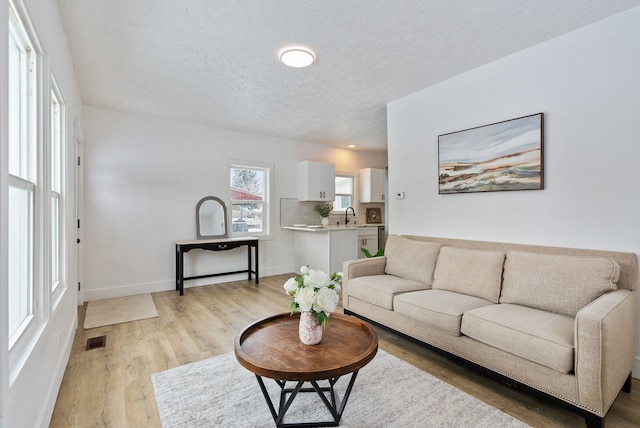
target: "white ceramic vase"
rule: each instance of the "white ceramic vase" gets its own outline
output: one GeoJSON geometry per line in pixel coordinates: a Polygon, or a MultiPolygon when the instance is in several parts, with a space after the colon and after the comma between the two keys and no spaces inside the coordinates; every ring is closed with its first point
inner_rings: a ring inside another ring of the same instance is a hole
{"type": "Polygon", "coordinates": [[[299,327],[299,337],[302,343],[306,345],[314,345],[319,343],[322,339],[323,331],[323,327],[319,324],[316,316],[314,316],[309,312],[301,312],[300,316],[299,327]]]}
{"type": "Polygon", "coordinates": [[[329,221],[328,217],[322,217],[321,222],[321,223],[323,227],[327,227],[329,223],[329,221]]]}

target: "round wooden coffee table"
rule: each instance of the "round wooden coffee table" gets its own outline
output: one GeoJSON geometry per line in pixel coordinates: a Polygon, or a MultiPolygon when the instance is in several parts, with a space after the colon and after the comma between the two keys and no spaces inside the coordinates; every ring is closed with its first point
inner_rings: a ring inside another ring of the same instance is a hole
{"type": "Polygon", "coordinates": [[[301,343],[298,335],[299,313],[292,315],[287,313],[270,317],[256,322],[244,328],[237,336],[235,342],[235,355],[241,365],[255,374],[261,390],[266,400],[276,425],[280,427],[307,426],[305,427],[338,426],[343,412],[356,379],[358,371],[373,359],[378,350],[378,337],[374,330],[366,323],[354,317],[338,314],[331,314],[329,326],[324,330],[322,341],[316,345],[305,345],[301,343]],[[284,417],[292,402],[299,392],[316,392],[335,420],[326,422],[284,423],[284,417]],[[281,389],[280,400],[277,411],[264,385],[263,377],[274,379],[281,389]],[[339,378],[351,374],[348,386],[340,403],[337,402],[333,387],[339,378]],[[329,386],[321,387],[317,383],[322,380],[327,380],[329,386]],[[286,386],[288,380],[296,383],[292,389],[286,386]],[[311,387],[303,388],[305,383],[309,383],[311,387]]]}

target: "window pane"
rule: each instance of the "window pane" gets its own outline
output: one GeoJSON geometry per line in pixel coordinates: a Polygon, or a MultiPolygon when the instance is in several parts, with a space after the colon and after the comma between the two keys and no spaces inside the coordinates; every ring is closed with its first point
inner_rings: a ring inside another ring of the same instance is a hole
{"type": "Polygon", "coordinates": [[[334,202],[333,211],[342,211],[351,206],[353,193],[354,182],[354,178],[350,176],[336,176],[335,179],[336,196],[334,202]]]}
{"type": "Polygon", "coordinates": [[[352,194],[353,182],[353,177],[340,177],[336,176],[335,179],[335,194],[352,194]]]}
{"type": "MultiPolygon", "coordinates": [[[[35,245],[43,241],[35,238],[35,205],[43,206],[46,200],[36,199],[36,184],[39,151],[46,148],[38,144],[42,134],[47,134],[40,127],[39,115],[40,111],[36,61],[37,56],[28,33],[18,18],[10,2],[9,7],[8,68],[8,80],[9,88],[7,92],[8,104],[7,121],[9,178],[8,193],[8,292],[9,346],[11,347],[23,333],[34,314],[35,278],[40,278],[40,270],[36,271],[35,254],[42,254],[44,249],[35,245]]],[[[38,193],[45,199],[47,194],[38,193]]],[[[49,228],[47,223],[43,229],[49,228]]]]}
{"type": "Polygon", "coordinates": [[[55,192],[51,199],[51,282],[52,290],[56,288],[60,280],[59,276],[60,256],[60,230],[59,221],[60,217],[59,212],[59,197],[55,192]]]}
{"type": "Polygon", "coordinates": [[[51,150],[51,190],[59,193],[61,190],[61,133],[62,126],[61,119],[61,107],[54,91],[51,91],[51,142],[50,146],[51,150]]]}
{"type": "Polygon", "coordinates": [[[8,268],[9,284],[8,294],[9,298],[9,331],[12,336],[28,316],[32,314],[32,303],[33,277],[32,273],[33,259],[33,192],[26,189],[9,186],[9,209],[8,218],[9,222],[8,257],[9,264],[8,268]]]}
{"type": "Polygon", "coordinates": [[[231,168],[231,189],[230,189],[232,201],[260,201],[264,200],[265,192],[265,171],[257,169],[249,169],[231,168]]]}
{"type": "Polygon", "coordinates": [[[334,201],[333,207],[333,211],[343,211],[347,208],[351,206],[351,196],[341,195],[337,195],[334,201]]]}
{"type": "Polygon", "coordinates": [[[28,179],[27,171],[28,159],[26,129],[26,112],[27,102],[26,97],[27,85],[26,72],[27,68],[26,63],[26,51],[16,35],[12,24],[9,39],[9,64],[8,77],[9,81],[8,112],[9,156],[9,173],[15,176],[28,179]]]}
{"type": "Polygon", "coordinates": [[[263,232],[263,203],[241,203],[243,204],[232,203],[231,208],[232,228],[232,232],[263,232]]]}
{"type": "Polygon", "coordinates": [[[51,124],[50,149],[50,168],[51,174],[50,179],[51,201],[50,235],[51,241],[50,267],[51,279],[51,289],[54,291],[60,282],[61,262],[61,240],[62,220],[61,203],[62,181],[62,130],[63,128],[61,99],[55,79],[52,78],[52,84],[50,112],[51,124]]]}
{"type": "Polygon", "coordinates": [[[269,184],[271,171],[270,167],[243,165],[229,165],[230,183],[230,215],[231,225],[230,230],[231,234],[247,234],[264,236],[269,234],[271,229],[269,209],[270,205],[269,184]]]}

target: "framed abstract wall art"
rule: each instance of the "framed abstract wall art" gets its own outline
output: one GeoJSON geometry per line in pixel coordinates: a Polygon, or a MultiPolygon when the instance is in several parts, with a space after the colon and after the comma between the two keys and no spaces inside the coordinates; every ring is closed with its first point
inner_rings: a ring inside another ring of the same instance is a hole
{"type": "Polygon", "coordinates": [[[527,116],[451,133],[438,135],[439,194],[445,194],[522,190],[539,190],[544,188],[543,163],[544,155],[544,113],[538,113],[527,116]]]}

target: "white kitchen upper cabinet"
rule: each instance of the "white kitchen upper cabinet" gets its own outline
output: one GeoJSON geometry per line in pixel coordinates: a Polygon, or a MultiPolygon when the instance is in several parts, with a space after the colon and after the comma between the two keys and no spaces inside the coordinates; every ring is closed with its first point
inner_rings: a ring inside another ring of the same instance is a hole
{"type": "Polygon", "coordinates": [[[371,202],[385,202],[385,169],[366,168],[360,170],[360,202],[366,203],[371,202]]]}
{"type": "Polygon", "coordinates": [[[335,197],[335,165],[333,164],[311,161],[302,161],[298,163],[298,200],[303,201],[334,201],[335,197]]]}

